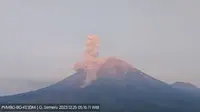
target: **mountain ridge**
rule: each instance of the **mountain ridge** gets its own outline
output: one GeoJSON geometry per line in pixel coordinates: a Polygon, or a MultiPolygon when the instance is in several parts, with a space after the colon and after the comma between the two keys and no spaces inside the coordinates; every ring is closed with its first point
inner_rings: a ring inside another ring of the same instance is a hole
{"type": "Polygon", "coordinates": [[[186,82],[176,82],[170,85],[172,86],[172,87],[180,90],[183,91],[190,93],[194,95],[195,95],[199,96],[200,94],[200,88],[199,88],[196,86],[190,83],[186,82]]]}
{"type": "Polygon", "coordinates": [[[182,82],[178,81],[172,84],[171,85],[175,87],[179,88],[183,87],[182,88],[195,89],[200,89],[200,88],[199,88],[195,85],[188,82],[182,82]]]}
{"type": "Polygon", "coordinates": [[[132,111],[149,112],[153,111],[156,112],[169,112],[167,111],[176,112],[186,112],[190,111],[197,112],[200,110],[200,96],[196,96],[179,90],[166,83],[146,74],[139,70],[128,65],[123,61],[116,58],[109,58],[101,67],[97,73],[97,79],[93,81],[88,85],[83,88],[81,86],[86,78],[87,73],[82,69],[77,70],[77,72],[62,80],[54,84],[44,88],[38,89],[38,90],[20,94],[10,96],[0,97],[0,104],[3,103],[100,103],[102,108],[102,112],[128,112],[132,111]]]}

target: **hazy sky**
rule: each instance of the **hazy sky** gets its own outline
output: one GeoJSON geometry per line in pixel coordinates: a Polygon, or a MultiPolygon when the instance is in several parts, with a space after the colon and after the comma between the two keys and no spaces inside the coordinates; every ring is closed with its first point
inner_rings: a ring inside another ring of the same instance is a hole
{"type": "Polygon", "coordinates": [[[0,95],[5,94],[12,94],[37,89],[56,82],[66,77],[71,74],[72,68],[74,63],[81,58],[84,47],[85,40],[89,34],[95,34],[99,35],[101,42],[100,55],[105,57],[110,56],[116,56],[131,63],[135,67],[158,79],[171,83],[177,81],[181,81],[190,82],[200,87],[200,12],[200,0],[0,0],[0,87],[0,95]]]}

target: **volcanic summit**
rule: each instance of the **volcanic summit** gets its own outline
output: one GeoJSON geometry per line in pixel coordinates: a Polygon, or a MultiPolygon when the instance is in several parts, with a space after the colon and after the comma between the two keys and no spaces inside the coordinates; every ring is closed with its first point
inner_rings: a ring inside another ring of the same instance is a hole
{"type": "Polygon", "coordinates": [[[84,56],[82,60],[82,61],[76,63],[74,67],[75,70],[79,70],[82,69],[85,71],[86,75],[85,83],[84,83],[83,87],[86,85],[90,84],[93,80],[96,80],[98,74],[99,75],[101,71],[102,72],[107,72],[107,74],[112,74],[113,76],[117,74],[124,74],[130,70],[136,71],[135,70],[137,69],[135,69],[130,65],[128,63],[121,61],[123,60],[118,59],[115,57],[103,58],[99,57],[99,42],[100,44],[99,37],[96,35],[89,35],[87,39],[85,47],[84,56]],[[100,72],[98,72],[99,70],[100,72]],[[105,66],[102,66],[103,65],[105,66]]]}

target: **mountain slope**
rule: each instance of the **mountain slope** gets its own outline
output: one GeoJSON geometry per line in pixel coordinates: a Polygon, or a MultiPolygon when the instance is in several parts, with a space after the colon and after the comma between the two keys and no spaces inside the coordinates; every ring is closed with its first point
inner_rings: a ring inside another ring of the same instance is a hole
{"type": "Polygon", "coordinates": [[[190,91],[194,90],[198,90],[199,88],[194,85],[190,83],[180,82],[176,82],[171,85],[175,88],[177,88],[185,90],[192,90],[190,91]]]}
{"type": "Polygon", "coordinates": [[[182,91],[187,92],[194,95],[199,96],[200,96],[200,88],[199,88],[194,85],[190,83],[180,82],[176,82],[170,85],[173,86],[171,87],[178,89],[182,91]]]}
{"type": "Polygon", "coordinates": [[[26,93],[4,97],[0,97],[0,103],[101,103],[101,112],[128,112],[132,111],[137,112],[183,112],[200,112],[200,97],[194,96],[173,87],[142,72],[134,68],[125,62],[121,60],[114,58],[109,58],[102,66],[97,73],[97,79],[87,86],[81,89],[81,85],[83,85],[86,75],[84,70],[80,70],[76,73],[59,82],[48,87],[26,93]]]}

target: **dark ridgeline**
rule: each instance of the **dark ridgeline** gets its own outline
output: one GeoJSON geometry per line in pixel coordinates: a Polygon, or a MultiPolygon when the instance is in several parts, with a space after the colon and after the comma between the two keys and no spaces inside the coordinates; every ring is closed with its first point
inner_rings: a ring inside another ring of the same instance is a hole
{"type": "Polygon", "coordinates": [[[200,112],[200,95],[194,95],[187,91],[183,91],[163,82],[152,77],[138,70],[131,67],[126,63],[118,59],[114,58],[109,58],[100,69],[97,74],[97,79],[87,86],[81,89],[81,85],[83,85],[85,79],[85,75],[84,70],[80,70],[76,73],[57,83],[45,88],[39,89],[39,90],[10,96],[0,97],[0,103],[96,103],[101,103],[101,112],[200,112]],[[124,69],[128,69],[128,72],[124,72],[124,69]]]}
{"type": "Polygon", "coordinates": [[[172,86],[172,87],[180,90],[184,92],[187,92],[193,95],[199,96],[200,94],[200,88],[196,87],[196,86],[190,83],[180,82],[176,82],[170,85],[172,86]]]}
{"type": "Polygon", "coordinates": [[[194,85],[190,83],[180,82],[176,82],[171,85],[175,88],[176,88],[184,90],[193,91],[197,91],[200,89],[194,85]]]}

